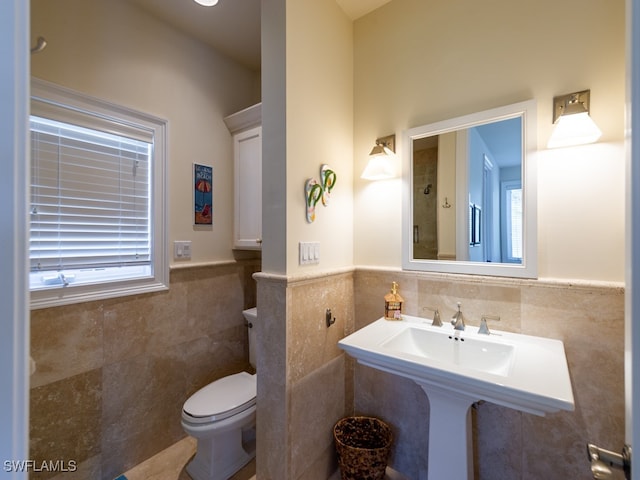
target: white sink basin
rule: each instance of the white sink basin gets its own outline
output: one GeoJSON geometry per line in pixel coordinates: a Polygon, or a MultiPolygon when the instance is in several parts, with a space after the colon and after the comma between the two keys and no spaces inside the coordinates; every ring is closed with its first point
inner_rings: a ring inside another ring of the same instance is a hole
{"type": "Polygon", "coordinates": [[[467,326],[465,331],[455,331],[447,321],[443,327],[431,327],[431,320],[404,315],[401,321],[378,320],[339,341],[339,346],[361,363],[392,373],[413,379],[421,384],[432,384],[458,392],[464,392],[479,400],[485,400],[519,410],[540,415],[561,410],[574,410],[574,401],[563,343],[558,340],[493,330],[491,335],[478,334],[478,327],[467,326]]]}
{"type": "Polygon", "coordinates": [[[463,331],[457,331],[448,323],[440,327],[432,327],[430,320],[405,315],[401,321],[378,320],[339,341],[339,346],[360,363],[380,370],[412,379],[422,387],[429,399],[430,406],[429,447],[429,480],[473,478],[471,434],[469,408],[475,402],[484,400],[518,410],[538,415],[574,409],[574,400],[563,343],[557,340],[492,330],[491,335],[478,334],[478,327],[469,326],[463,331]],[[466,458],[455,445],[466,445],[466,458]]]}
{"type": "Polygon", "coordinates": [[[514,346],[463,335],[456,335],[442,331],[434,331],[423,328],[405,328],[405,329],[380,345],[383,349],[414,356],[423,357],[431,361],[504,376],[509,376],[514,358],[514,346]]]}

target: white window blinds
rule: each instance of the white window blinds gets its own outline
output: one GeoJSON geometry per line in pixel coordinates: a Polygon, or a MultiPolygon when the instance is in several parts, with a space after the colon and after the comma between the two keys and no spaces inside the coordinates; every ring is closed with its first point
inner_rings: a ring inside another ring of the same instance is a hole
{"type": "Polygon", "coordinates": [[[32,141],[30,266],[32,272],[57,272],[81,269],[97,269],[151,264],[150,186],[152,143],[39,117],[31,116],[32,141]]]}
{"type": "Polygon", "coordinates": [[[167,224],[167,120],[37,79],[31,78],[30,260],[30,304],[33,309],[167,290],[169,285],[169,268],[167,224]]]}

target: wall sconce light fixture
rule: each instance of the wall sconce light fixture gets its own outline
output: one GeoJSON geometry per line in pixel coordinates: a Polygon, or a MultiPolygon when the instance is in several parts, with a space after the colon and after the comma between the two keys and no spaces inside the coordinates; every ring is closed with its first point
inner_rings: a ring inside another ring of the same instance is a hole
{"type": "Polygon", "coordinates": [[[204,6],[213,6],[217,4],[218,2],[218,0],[193,0],[197,3],[204,6]]]}
{"type": "Polygon", "coordinates": [[[360,178],[368,180],[380,180],[392,178],[396,175],[394,163],[395,155],[395,135],[387,136],[376,139],[376,144],[371,151],[369,155],[369,160],[367,165],[360,178]]]}
{"type": "Polygon", "coordinates": [[[565,95],[554,97],[553,104],[553,122],[555,126],[547,145],[548,148],[562,147],[592,143],[598,140],[602,134],[601,130],[597,126],[589,114],[590,104],[590,90],[586,90],[565,95]]]}

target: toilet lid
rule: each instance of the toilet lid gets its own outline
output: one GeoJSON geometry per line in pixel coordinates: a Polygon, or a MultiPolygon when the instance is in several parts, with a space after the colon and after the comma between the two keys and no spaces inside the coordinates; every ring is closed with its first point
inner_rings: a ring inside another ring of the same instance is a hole
{"type": "Polygon", "coordinates": [[[213,382],[194,393],[185,403],[183,407],[184,412],[193,417],[212,417],[211,420],[216,420],[217,416],[227,413],[232,413],[243,410],[251,405],[255,404],[256,390],[256,377],[246,372],[241,372],[220,379],[213,382]]]}

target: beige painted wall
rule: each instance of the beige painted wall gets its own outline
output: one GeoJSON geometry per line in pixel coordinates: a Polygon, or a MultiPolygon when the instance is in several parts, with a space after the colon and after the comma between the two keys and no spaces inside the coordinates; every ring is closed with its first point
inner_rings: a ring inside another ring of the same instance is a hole
{"type": "MultiPolygon", "coordinates": [[[[544,277],[623,281],[623,115],[624,28],[622,0],[603,3],[590,0],[589,9],[575,0],[558,5],[549,0],[524,7],[496,0],[483,11],[467,0],[454,3],[396,0],[351,24],[335,3],[305,1],[288,4],[286,77],[286,120],[276,126],[286,141],[273,156],[286,156],[287,166],[267,181],[276,192],[286,184],[286,198],[264,214],[274,231],[270,242],[278,251],[275,257],[265,255],[265,271],[303,273],[355,264],[400,267],[400,180],[367,184],[358,178],[375,137],[393,132],[399,135],[408,127],[528,98],[538,100],[538,142],[543,147],[550,132],[551,96],[580,88],[592,88],[593,116],[605,133],[602,142],[586,147],[548,151],[542,147],[539,157],[539,275],[544,277]],[[303,188],[306,178],[318,176],[320,164],[327,162],[339,173],[330,207],[320,207],[315,224],[305,222],[303,188]],[[321,241],[321,263],[317,266],[298,267],[298,241],[321,241]],[[585,26],[573,35],[564,18],[585,26]],[[277,221],[278,209],[286,211],[286,221],[277,221]]],[[[190,166],[193,161],[215,164],[215,205],[228,205],[232,195],[230,138],[221,118],[260,99],[253,88],[255,75],[118,0],[111,3],[33,0],[33,35],[44,34],[50,43],[46,51],[32,58],[33,75],[170,119],[170,240],[193,240],[193,264],[231,258],[231,210],[216,208],[213,229],[194,230],[190,220],[190,166]],[[120,27],[108,30],[105,26],[111,18],[120,27]],[[143,28],[130,28],[142,21],[143,28]]]]}
{"type": "Polygon", "coordinates": [[[262,131],[263,135],[262,158],[262,197],[263,271],[282,274],[286,273],[287,231],[287,221],[286,210],[288,201],[287,192],[282,186],[287,180],[287,143],[286,122],[287,118],[286,49],[286,0],[262,0],[261,7],[262,89],[269,94],[264,95],[262,106],[262,131]]]}
{"type": "Polygon", "coordinates": [[[309,273],[353,265],[353,160],[353,61],[352,24],[335,2],[319,2],[315,0],[288,0],[287,5],[286,95],[287,115],[287,169],[286,173],[287,205],[286,270],[288,274],[309,273]],[[307,178],[315,178],[320,182],[320,166],[326,163],[336,172],[337,178],[328,206],[319,203],[316,209],[316,221],[311,224],[306,222],[304,187],[307,178]],[[298,245],[299,241],[320,241],[320,264],[311,266],[298,266],[298,245]]]}
{"type": "MultiPolygon", "coordinates": [[[[222,118],[261,100],[255,88],[256,74],[121,0],[100,1],[96,0],[32,0],[32,36],[44,35],[49,43],[45,51],[31,57],[33,76],[169,120],[168,196],[169,240],[192,240],[193,260],[179,266],[213,263],[217,265],[194,269],[173,268],[170,291],[32,311],[31,353],[37,364],[37,373],[31,378],[30,453],[34,459],[62,458],[78,460],[80,478],[111,479],[186,435],[179,422],[182,402],[198,389],[217,378],[248,368],[246,329],[241,311],[256,304],[255,283],[250,275],[260,268],[259,261],[234,261],[232,246],[233,162],[231,137],[222,118]],[[214,228],[193,228],[192,220],[191,168],[194,161],[214,166],[214,228]],[[133,423],[130,418],[145,414],[147,422],[133,423]]],[[[43,473],[36,478],[50,478],[52,474],[43,473]]]]}
{"type": "Polygon", "coordinates": [[[354,133],[354,224],[355,264],[394,267],[401,266],[401,180],[371,183],[359,179],[375,137],[396,132],[399,136],[408,128],[528,99],[537,100],[538,122],[538,271],[541,278],[575,279],[624,282],[624,44],[624,1],[581,0],[526,2],[495,0],[480,3],[469,0],[395,0],[354,23],[355,128],[354,133]],[[599,144],[548,151],[545,144],[551,132],[552,96],[588,88],[592,90],[592,116],[604,133],[599,144]],[[385,225],[386,234],[381,234],[380,225],[385,225]]]}
{"type": "Polygon", "coordinates": [[[438,166],[438,205],[448,204],[452,207],[438,209],[438,238],[439,254],[446,258],[453,258],[456,253],[456,225],[455,210],[453,206],[456,191],[455,184],[455,161],[443,162],[444,158],[455,159],[456,138],[455,134],[443,134],[439,136],[439,142],[438,149],[439,153],[438,166]]]}
{"type": "Polygon", "coordinates": [[[280,274],[311,274],[353,265],[353,164],[352,157],[353,135],[353,64],[352,23],[335,3],[310,0],[265,0],[262,5],[263,90],[268,93],[263,100],[263,272],[280,274]],[[320,182],[320,167],[326,163],[336,172],[337,180],[328,205],[317,204],[315,223],[307,223],[304,187],[307,179],[314,178],[320,182]],[[320,264],[299,266],[298,243],[320,241],[320,264]]]}
{"type": "Polygon", "coordinates": [[[170,251],[175,240],[192,240],[192,264],[232,260],[233,202],[233,162],[231,136],[223,121],[223,117],[260,101],[260,93],[255,90],[256,74],[226,58],[199,42],[157,20],[123,0],[104,2],[93,0],[32,0],[32,36],[44,35],[49,44],[43,52],[32,56],[32,75],[118,104],[143,111],[169,120],[168,212],[170,251]],[[192,218],[193,203],[191,190],[193,161],[214,166],[214,226],[194,228],[192,218]]]}

